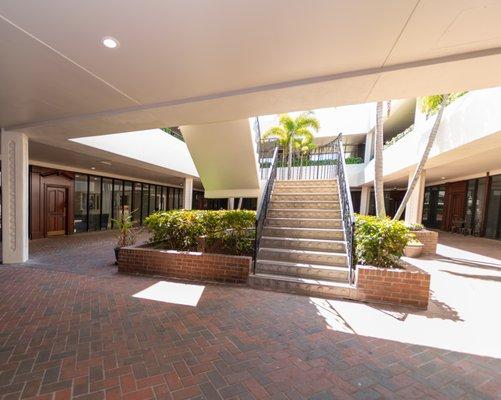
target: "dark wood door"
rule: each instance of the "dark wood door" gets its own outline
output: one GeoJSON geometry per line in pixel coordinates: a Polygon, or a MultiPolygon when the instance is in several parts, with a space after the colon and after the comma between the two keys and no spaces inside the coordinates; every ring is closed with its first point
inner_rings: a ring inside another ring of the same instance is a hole
{"type": "Polygon", "coordinates": [[[467,181],[460,181],[458,182],[450,183],[446,184],[446,188],[444,208],[444,218],[443,229],[447,231],[451,229],[454,221],[460,221],[464,220],[465,200],[467,185],[467,181]]]}
{"type": "Polygon", "coordinates": [[[48,186],[46,194],[47,216],[47,235],[49,236],[66,234],[67,216],[67,193],[66,188],[54,187],[48,186]]]}

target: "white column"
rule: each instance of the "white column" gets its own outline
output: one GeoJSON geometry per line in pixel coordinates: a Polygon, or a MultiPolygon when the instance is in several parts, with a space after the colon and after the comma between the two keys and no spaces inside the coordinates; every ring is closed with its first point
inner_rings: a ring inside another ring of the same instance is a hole
{"type": "Polygon", "coordinates": [[[29,202],[28,197],[28,138],[24,133],[2,130],[1,137],[1,150],[2,158],[1,162],[2,182],[2,256],[4,264],[19,263],[24,262],[28,260],[28,223],[29,218],[28,207],[29,202]]]}
{"type": "Polygon", "coordinates": [[[184,192],[183,190],[184,197],[184,201],[183,206],[184,204],[184,209],[189,210],[193,209],[192,208],[193,190],[193,178],[186,177],[184,183],[184,192]]]}
{"type": "Polygon", "coordinates": [[[370,197],[371,186],[362,186],[361,194],[360,207],[360,214],[363,215],[368,215],[369,211],[370,197]]]}
{"type": "MultiPolygon", "coordinates": [[[[426,172],[427,171],[423,170],[417,182],[412,195],[410,197],[405,210],[405,222],[410,223],[422,223],[422,216],[425,188],[426,172]]],[[[409,183],[411,182],[413,170],[409,176],[409,183]]]]}
{"type": "Polygon", "coordinates": [[[228,198],[228,210],[234,210],[234,200],[236,199],[232,198],[228,198]]]}

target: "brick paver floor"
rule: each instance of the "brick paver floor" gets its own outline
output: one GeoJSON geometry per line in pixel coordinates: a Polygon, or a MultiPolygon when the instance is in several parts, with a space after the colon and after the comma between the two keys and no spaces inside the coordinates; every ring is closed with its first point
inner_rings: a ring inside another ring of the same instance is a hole
{"type": "MultiPolygon", "coordinates": [[[[31,241],[31,261],[23,265],[0,266],[0,396],[5,399],[29,398],[62,399],[73,397],[84,399],[352,399],[498,399],[501,392],[501,363],[499,359],[337,330],[327,320],[317,300],[305,297],[253,290],[244,286],[206,285],[196,307],[143,299],[132,296],[160,281],[149,277],[118,275],[113,265],[112,240],[108,232],[55,239],[31,241]]],[[[493,304],[492,318],[499,318],[498,304],[493,304]]]]}

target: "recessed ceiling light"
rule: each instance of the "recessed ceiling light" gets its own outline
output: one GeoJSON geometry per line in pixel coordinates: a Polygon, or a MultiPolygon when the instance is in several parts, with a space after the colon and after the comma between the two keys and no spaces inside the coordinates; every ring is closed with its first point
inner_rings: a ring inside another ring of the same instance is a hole
{"type": "Polygon", "coordinates": [[[91,166],[91,169],[94,170],[96,169],[95,166],[91,166]]]}
{"type": "Polygon", "coordinates": [[[446,179],[444,178],[446,177],[441,177],[442,180],[446,179]]]}
{"type": "Polygon", "coordinates": [[[112,49],[119,47],[119,43],[118,40],[112,37],[106,36],[108,37],[104,37],[101,42],[106,47],[112,49]]]}

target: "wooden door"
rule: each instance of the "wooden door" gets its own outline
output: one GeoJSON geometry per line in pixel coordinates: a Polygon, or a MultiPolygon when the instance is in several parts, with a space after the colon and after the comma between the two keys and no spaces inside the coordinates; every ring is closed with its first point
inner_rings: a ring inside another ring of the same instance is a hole
{"type": "Polygon", "coordinates": [[[467,186],[467,181],[461,181],[457,182],[451,183],[446,184],[445,200],[444,207],[444,218],[443,229],[449,231],[452,227],[454,221],[460,221],[464,219],[465,201],[466,192],[467,186]]]}
{"type": "Polygon", "coordinates": [[[47,236],[62,235],[66,234],[67,216],[67,192],[66,188],[48,186],[46,192],[46,204],[47,216],[46,221],[47,221],[47,236]]]}

